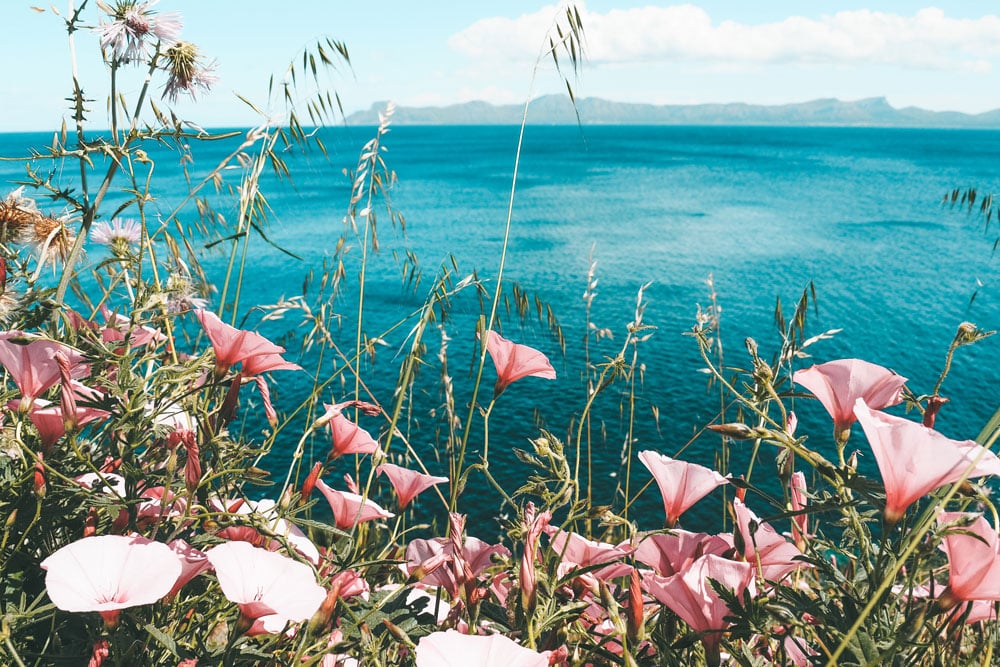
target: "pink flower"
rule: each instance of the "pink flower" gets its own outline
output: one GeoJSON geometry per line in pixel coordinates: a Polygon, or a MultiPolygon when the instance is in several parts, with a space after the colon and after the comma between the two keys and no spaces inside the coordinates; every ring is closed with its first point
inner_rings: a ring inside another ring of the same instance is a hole
{"type": "Polygon", "coordinates": [[[13,341],[15,337],[26,336],[21,331],[10,331],[0,335],[0,362],[6,369],[22,393],[22,408],[30,407],[31,402],[50,387],[61,380],[60,368],[56,360],[57,353],[63,353],[70,365],[72,378],[86,377],[90,372],[89,366],[82,364],[84,357],[80,352],[63,344],[54,341],[42,339],[34,339],[25,344],[13,341]]]}
{"type": "Polygon", "coordinates": [[[722,535],[711,535],[703,533],[695,533],[679,529],[674,529],[669,532],[647,535],[641,540],[633,553],[635,560],[653,567],[656,573],[663,577],[671,576],[685,570],[696,560],[707,553],[720,556],[733,549],[732,537],[728,534],[722,535]]]}
{"type": "Polygon", "coordinates": [[[207,551],[207,558],[215,569],[219,584],[226,598],[238,605],[244,618],[250,620],[274,614],[293,622],[300,622],[309,619],[325,598],[326,592],[315,580],[315,575],[310,567],[278,553],[255,547],[245,542],[226,542],[207,551]]]}
{"type": "Polygon", "coordinates": [[[351,421],[343,414],[340,406],[325,404],[327,411],[322,420],[327,418],[332,437],[332,443],[330,458],[336,458],[348,454],[372,454],[379,450],[378,442],[366,431],[351,421]]]}
{"type": "Polygon", "coordinates": [[[142,225],[137,219],[119,218],[110,222],[100,221],[94,223],[89,234],[91,241],[108,247],[121,246],[127,247],[138,244],[142,237],[142,225]]]}
{"type": "Polygon", "coordinates": [[[981,515],[956,512],[941,512],[937,518],[939,525],[955,524],[952,529],[945,533],[942,548],[947,555],[950,569],[947,589],[939,598],[940,604],[947,609],[959,601],[984,600],[1000,600],[1000,540],[995,530],[981,515]]]}
{"type": "MultiPolygon", "coordinates": [[[[42,452],[50,453],[55,444],[66,434],[66,418],[63,408],[58,405],[52,405],[43,399],[36,399],[33,403],[28,416],[38,431],[42,446],[42,452]]],[[[108,417],[110,413],[100,409],[74,406],[76,409],[71,420],[79,426],[108,417]]],[[[8,403],[9,408],[16,411],[20,409],[21,399],[16,399],[8,403]]]]}
{"type": "Polygon", "coordinates": [[[855,407],[855,413],[862,426],[873,451],[882,476],[886,494],[885,520],[890,524],[898,522],[912,503],[939,487],[967,478],[1000,474],[1000,458],[974,441],[954,441],[921,424],[870,409],[860,397],[855,407]]]}
{"type": "Polygon", "coordinates": [[[157,602],[169,592],[182,572],[182,566],[177,556],[167,545],[136,536],[131,537],[108,535],[89,537],[70,543],[52,554],[41,563],[42,569],[46,570],[46,589],[55,606],[65,611],[79,612],[98,611],[110,627],[116,624],[121,609],[157,602]]]}
{"type": "Polygon", "coordinates": [[[433,476],[392,464],[384,463],[375,468],[378,474],[385,474],[389,479],[397,495],[400,508],[406,507],[414,497],[431,487],[435,485],[448,482],[448,478],[433,476]]]}
{"type": "Polygon", "coordinates": [[[214,61],[207,63],[196,45],[190,42],[178,41],[164,52],[164,67],[168,74],[168,80],[164,88],[163,97],[168,99],[172,102],[176,102],[178,94],[183,91],[195,98],[198,91],[208,92],[217,81],[218,77],[215,73],[216,65],[214,61]]]}
{"type": "Polygon", "coordinates": [[[714,470],[695,464],[673,459],[653,451],[648,450],[639,453],[638,458],[651,472],[659,487],[663,499],[666,516],[666,524],[671,527],[675,525],[681,514],[718,486],[728,483],[727,479],[714,470]]]}
{"type": "Polygon", "coordinates": [[[191,546],[181,538],[168,543],[169,548],[175,553],[181,565],[181,572],[172,588],[168,593],[168,597],[176,595],[180,589],[200,573],[211,569],[211,565],[207,558],[207,554],[191,546]]]}
{"type": "Polygon", "coordinates": [[[128,335],[131,348],[145,346],[151,343],[158,343],[166,340],[166,336],[157,329],[144,325],[134,326],[129,318],[111,311],[107,307],[102,305],[101,312],[105,320],[105,327],[101,333],[103,342],[113,342],[124,341],[128,335]]]}
{"type": "Polygon", "coordinates": [[[719,646],[721,635],[731,624],[723,619],[733,613],[711,586],[709,579],[714,580],[740,597],[748,589],[752,595],[756,593],[753,581],[753,568],[750,563],[733,561],[710,554],[698,558],[683,572],[666,578],[650,573],[644,575],[645,589],[685,621],[695,632],[704,633],[702,637],[710,665],[719,665],[719,646]]]}
{"type": "Polygon", "coordinates": [[[316,485],[329,503],[333,512],[336,525],[340,530],[350,530],[358,524],[363,522],[394,517],[393,513],[386,511],[374,502],[356,494],[335,490],[326,485],[322,479],[318,479],[316,485]]]}
{"type": "Polygon", "coordinates": [[[498,396],[513,382],[524,377],[531,376],[549,379],[555,379],[557,374],[546,356],[537,350],[528,346],[514,343],[504,338],[494,331],[487,330],[486,335],[486,347],[495,365],[498,376],[494,390],[494,396],[498,396]]]}
{"type": "Polygon", "coordinates": [[[548,653],[540,653],[522,646],[502,635],[466,635],[453,630],[448,630],[441,632],[434,632],[421,638],[416,647],[416,667],[548,667],[549,663],[548,653]]]}
{"type": "Polygon", "coordinates": [[[478,587],[478,576],[491,565],[493,554],[509,557],[511,552],[501,544],[491,545],[477,538],[463,535],[465,516],[452,513],[450,517],[450,534],[449,538],[419,539],[412,540],[406,548],[407,570],[409,575],[418,578],[424,585],[444,587],[454,598],[467,597],[478,587]]]}
{"type": "Polygon", "coordinates": [[[733,499],[733,506],[736,522],[736,528],[743,541],[743,557],[757,569],[762,579],[771,582],[781,582],[788,574],[808,565],[796,559],[802,555],[798,548],[783,537],[770,525],[762,521],[738,499],[733,499]]]}
{"type": "Polygon", "coordinates": [[[216,357],[216,374],[221,376],[232,366],[256,355],[279,355],[285,351],[283,347],[274,344],[259,334],[251,331],[237,329],[221,321],[214,313],[199,308],[195,313],[211,341],[216,357]]]}
{"type": "Polygon", "coordinates": [[[303,370],[300,365],[285,360],[278,354],[257,354],[244,359],[241,374],[245,377],[252,377],[279,370],[303,370]]]}
{"type": "Polygon", "coordinates": [[[835,435],[839,443],[846,442],[850,428],[855,421],[854,406],[861,397],[869,407],[878,410],[900,403],[902,399],[902,388],[908,379],[895,374],[883,367],[858,359],[840,359],[794,372],[793,381],[807,388],[823,405],[834,420],[835,435]]]}
{"type": "Polygon", "coordinates": [[[159,14],[151,9],[159,0],[116,0],[114,7],[100,5],[114,19],[109,23],[103,23],[95,29],[100,36],[101,48],[108,52],[108,59],[113,62],[124,63],[148,60],[152,55],[150,42],[163,41],[166,45],[175,42],[180,32],[182,25],[179,13],[171,12],[159,14]]]}
{"type": "Polygon", "coordinates": [[[607,562],[608,566],[591,572],[594,576],[600,579],[609,579],[621,576],[627,576],[633,568],[629,565],[621,561],[631,553],[632,549],[627,545],[616,545],[587,539],[576,533],[559,530],[554,530],[550,540],[550,546],[553,551],[559,554],[564,564],[570,565],[573,569],[582,568],[587,568],[607,562]]]}

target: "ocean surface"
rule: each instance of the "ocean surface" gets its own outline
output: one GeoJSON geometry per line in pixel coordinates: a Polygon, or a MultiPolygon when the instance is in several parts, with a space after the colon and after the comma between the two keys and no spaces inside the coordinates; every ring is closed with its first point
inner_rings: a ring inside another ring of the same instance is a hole
{"type": "MultiPolygon", "coordinates": [[[[565,334],[566,353],[536,319],[504,318],[505,336],[538,347],[551,358],[559,377],[554,382],[530,377],[511,386],[498,402],[489,431],[491,471],[509,490],[517,487],[529,472],[511,453],[545,428],[564,439],[586,401],[582,352],[586,329],[583,295],[590,261],[596,262],[597,287],[590,319],[614,337],[590,344],[593,362],[618,352],[644,284],[644,322],[656,328],[638,350],[642,373],[633,434],[635,452],[650,448],[671,456],[719,412],[718,394],[708,390],[696,344],[689,335],[698,305],[708,305],[711,274],[721,311],[727,365],[747,368],[744,337],[755,337],[766,360],[777,350],[774,307],[779,297],[788,314],[810,282],[816,288],[816,310],[809,309],[806,334],[843,331],[810,347],[800,365],[855,356],[895,369],[917,394],[931,391],[957,326],[967,320],[987,329],[1000,329],[1000,258],[992,257],[999,226],[984,231],[977,217],[941,204],[942,196],[957,186],[992,191],[1000,168],[1000,132],[855,128],[655,127],[529,127],[524,138],[505,276],[550,305],[565,334]]],[[[399,176],[390,192],[392,208],[406,218],[405,235],[382,213],[379,219],[380,252],[367,275],[365,323],[370,336],[377,335],[420,305],[440,267],[458,266],[456,280],[475,270],[490,289],[497,273],[517,143],[516,127],[397,127],[384,138],[386,164],[399,176]],[[404,286],[394,252],[416,254],[424,277],[416,288],[404,286]]],[[[304,275],[330,257],[344,228],[352,168],[374,128],[345,127],[327,132],[328,157],[286,152],[293,180],[265,179],[272,241],[301,257],[297,260],[254,238],[240,312],[301,293],[304,275]]],[[[937,427],[951,438],[974,438],[1000,402],[1000,341],[999,337],[959,350],[942,392],[953,400],[943,408],[937,427]]],[[[620,460],[627,427],[620,385],[614,385],[595,405],[593,446],[595,503],[614,503],[613,486],[626,474],[620,460]]],[[[455,298],[453,316],[441,325],[449,338],[449,366],[463,419],[472,381],[470,373],[478,301],[471,293],[455,298]]],[[[168,215],[187,193],[178,153],[168,147],[149,147],[156,166],[150,215],[168,215]]],[[[390,405],[399,361],[394,351],[404,344],[413,321],[387,334],[363,372],[380,403],[390,405]]],[[[498,498],[474,477],[460,504],[485,535],[496,528],[498,498]]],[[[415,412],[411,441],[434,473],[444,473],[437,419],[415,412]]],[[[829,418],[811,402],[799,399],[794,405],[810,445],[834,458],[829,418]]],[[[342,294],[333,307],[344,315],[341,343],[352,346],[359,247],[353,239],[342,294]]],[[[438,332],[427,335],[429,365],[421,370],[421,408],[441,408],[435,382],[438,332]]],[[[193,145],[187,168],[195,181],[232,148],[232,142],[193,145]]],[[[289,409],[312,381],[305,373],[274,374],[278,405],[289,409]]],[[[19,156],[51,142],[50,134],[0,134],[0,156],[19,156]]],[[[630,511],[642,528],[658,528],[663,518],[659,495],[652,486],[630,511]]],[[[718,492],[686,514],[681,524],[695,529],[714,525],[721,516],[718,492]]],[[[720,439],[710,432],[695,440],[683,457],[712,466],[720,439]]],[[[58,184],[75,188],[76,164],[38,164],[58,184]]],[[[268,335],[282,336],[297,361],[296,320],[268,324],[268,335]]],[[[764,452],[753,479],[774,493],[773,452],[764,452]]],[[[289,432],[268,466],[281,471],[298,434],[289,432]]],[[[10,185],[24,175],[24,164],[1,162],[0,177],[10,185]]],[[[850,448],[860,450],[863,470],[876,470],[859,428],[850,448]]],[[[736,444],[729,469],[744,472],[750,454],[747,446],[736,444]]],[[[220,282],[225,259],[206,250],[206,266],[220,282]]],[[[353,464],[342,463],[327,479],[336,487],[353,464]]],[[[343,400],[348,390],[336,382],[324,400],[343,400]]],[[[488,398],[495,373],[487,367],[482,398],[488,398]]],[[[649,478],[635,459],[631,471],[640,484],[649,478]]],[[[765,516],[771,510],[751,497],[748,504],[765,516]]],[[[471,449],[480,449],[481,429],[475,428],[471,449]]],[[[372,418],[362,424],[376,433],[381,425],[372,418]]],[[[111,194],[109,213],[122,195],[111,194]]]]}

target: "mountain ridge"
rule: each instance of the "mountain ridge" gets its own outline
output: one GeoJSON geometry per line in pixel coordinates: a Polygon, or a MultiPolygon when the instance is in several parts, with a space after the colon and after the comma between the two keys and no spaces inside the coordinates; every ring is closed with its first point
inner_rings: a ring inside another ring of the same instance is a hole
{"type": "MultiPolygon", "coordinates": [[[[597,97],[577,98],[576,111],[566,95],[545,95],[532,100],[528,115],[528,125],[575,125],[578,121],[585,125],[729,125],[818,126],[983,129],[1000,129],[1000,109],[974,114],[955,111],[933,111],[912,106],[895,108],[883,96],[850,101],[828,98],[776,105],[758,105],[746,103],[714,103],[683,105],[661,105],[638,103],[616,102],[597,97]]],[[[495,105],[480,100],[444,106],[396,107],[393,117],[394,125],[519,125],[523,114],[523,104],[495,105]]],[[[345,121],[350,125],[377,125],[379,112],[384,110],[387,102],[377,102],[368,109],[349,114],[345,121]]]]}

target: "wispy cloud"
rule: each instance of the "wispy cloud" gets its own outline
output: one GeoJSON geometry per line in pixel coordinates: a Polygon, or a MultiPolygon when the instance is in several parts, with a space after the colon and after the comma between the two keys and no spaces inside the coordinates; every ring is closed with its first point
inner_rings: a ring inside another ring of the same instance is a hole
{"type": "MultiPolygon", "coordinates": [[[[693,4],[664,7],[647,7],[599,13],[580,8],[585,32],[588,57],[591,63],[692,62],[716,65],[779,64],[884,65],[923,70],[959,69],[969,71],[989,71],[1000,50],[1000,17],[991,15],[973,19],[949,17],[943,9],[925,8],[910,16],[867,10],[844,11],[815,18],[792,16],[778,22],[751,25],[729,20],[715,21],[705,10],[693,4]]],[[[450,47],[468,56],[486,60],[533,60],[559,9],[549,5],[538,11],[515,18],[493,17],[480,20],[450,38],[450,47]]]]}

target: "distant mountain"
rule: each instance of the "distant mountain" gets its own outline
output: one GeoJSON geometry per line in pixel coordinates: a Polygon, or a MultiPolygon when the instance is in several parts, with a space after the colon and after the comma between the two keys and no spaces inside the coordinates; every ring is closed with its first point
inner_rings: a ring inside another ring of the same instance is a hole
{"type": "MultiPolygon", "coordinates": [[[[576,99],[580,122],[586,125],[757,125],[780,126],[864,126],[883,127],[1000,129],[1000,109],[978,114],[932,111],[914,107],[894,108],[882,97],[850,101],[821,99],[800,103],[769,106],[739,103],[683,105],[658,105],[615,102],[593,97],[576,99]]],[[[476,101],[440,107],[397,107],[392,120],[397,125],[520,125],[523,112],[523,105],[497,105],[476,101]]],[[[564,125],[577,123],[577,116],[568,97],[564,95],[546,95],[532,101],[527,121],[533,125],[564,125]]],[[[356,112],[346,117],[349,125],[376,125],[378,113],[386,107],[383,102],[374,104],[369,110],[356,112]]]]}

